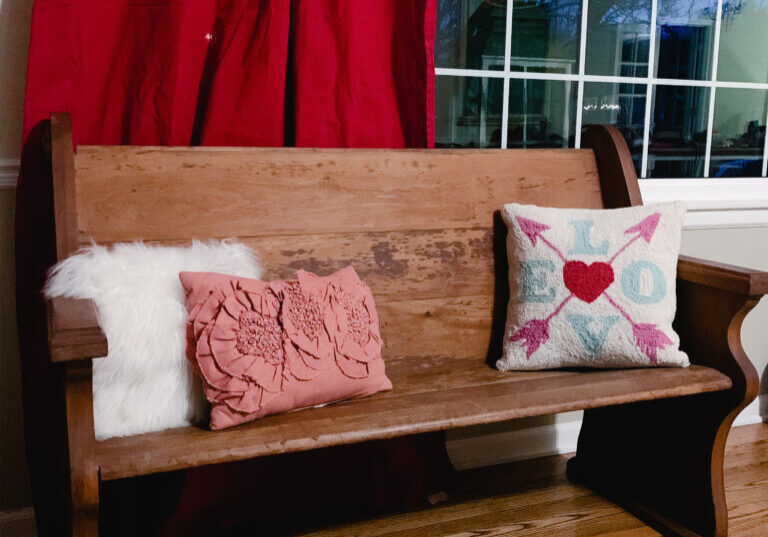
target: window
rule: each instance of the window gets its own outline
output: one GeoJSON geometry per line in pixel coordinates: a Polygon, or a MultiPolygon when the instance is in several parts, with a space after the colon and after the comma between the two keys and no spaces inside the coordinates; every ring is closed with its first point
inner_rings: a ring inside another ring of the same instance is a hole
{"type": "Polygon", "coordinates": [[[766,178],[768,97],[768,0],[438,0],[435,54],[436,76],[436,146],[441,147],[580,147],[581,126],[590,123],[614,124],[627,140],[639,178],[766,178]]]}

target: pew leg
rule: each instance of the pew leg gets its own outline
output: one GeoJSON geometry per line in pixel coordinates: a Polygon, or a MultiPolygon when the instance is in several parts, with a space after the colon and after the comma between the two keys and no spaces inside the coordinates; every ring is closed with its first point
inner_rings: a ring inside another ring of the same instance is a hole
{"type": "Polygon", "coordinates": [[[90,360],[79,361],[66,364],[65,389],[70,477],[71,524],[73,537],[98,537],[99,491],[99,473],[94,454],[95,441],[93,419],[92,380],[92,365],[90,360]]]}
{"type": "Polygon", "coordinates": [[[83,468],[76,470],[72,469],[71,478],[72,516],[72,537],[97,537],[99,532],[99,519],[98,474],[94,467],[87,469],[83,468]]]}
{"type": "Polygon", "coordinates": [[[568,462],[567,475],[571,481],[584,485],[620,505],[666,536],[689,537],[725,537],[727,533],[727,510],[724,490],[723,469],[725,442],[735,414],[728,391],[586,410],[576,456],[568,462]]]}

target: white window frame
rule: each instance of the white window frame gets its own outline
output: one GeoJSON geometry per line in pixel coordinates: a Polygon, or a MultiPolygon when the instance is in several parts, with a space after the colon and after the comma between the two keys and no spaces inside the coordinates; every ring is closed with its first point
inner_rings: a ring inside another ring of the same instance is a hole
{"type": "Polygon", "coordinates": [[[498,78],[503,80],[503,101],[501,135],[501,148],[507,148],[509,81],[513,79],[532,79],[576,82],[578,87],[575,128],[575,147],[580,148],[584,87],[585,82],[622,83],[647,84],[647,89],[640,187],[645,203],[681,200],[687,203],[689,211],[685,228],[768,226],[768,133],[765,138],[762,163],[762,177],[729,178],[715,179],[709,177],[716,89],[725,88],[768,90],[768,83],[733,82],[716,80],[723,4],[723,0],[718,0],[712,47],[714,52],[710,80],[690,80],[660,79],[655,77],[658,0],[652,0],[651,13],[648,75],[644,77],[628,77],[585,74],[588,0],[582,0],[579,65],[577,73],[541,73],[510,70],[513,11],[513,0],[507,3],[503,70],[475,69],[435,68],[435,74],[439,76],[498,78]],[[667,85],[709,88],[708,123],[703,178],[679,179],[647,178],[649,137],[654,87],[667,85]]]}

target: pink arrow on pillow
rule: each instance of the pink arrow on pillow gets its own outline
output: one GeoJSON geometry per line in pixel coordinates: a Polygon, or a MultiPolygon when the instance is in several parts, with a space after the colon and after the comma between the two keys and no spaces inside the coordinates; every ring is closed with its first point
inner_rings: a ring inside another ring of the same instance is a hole
{"type": "Polygon", "coordinates": [[[651,363],[657,363],[657,350],[665,347],[673,343],[669,337],[654,324],[650,323],[635,323],[628,313],[605,292],[603,294],[609,302],[631,325],[636,344],[648,357],[651,363]]]}
{"type": "Polygon", "coordinates": [[[552,318],[559,314],[567,302],[573,298],[573,293],[562,301],[553,312],[543,319],[533,319],[525,323],[523,327],[517,330],[509,339],[509,341],[522,341],[526,348],[526,358],[528,358],[544,343],[549,339],[549,323],[552,318]]]}
{"type": "Polygon", "coordinates": [[[535,247],[537,243],[537,239],[539,239],[558,255],[558,256],[563,262],[567,262],[567,260],[557,247],[555,246],[542,235],[543,231],[550,229],[550,226],[525,218],[516,215],[516,219],[521,229],[535,247]]]}
{"type": "Polygon", "coordinates": [[[626,243],[612,256],[608,262],[610,265],[615,260],[617,256],[627,249],[632,243],[641,238],[648,244],[649,244],[655,232],[662,214],[657,212],[650,215],[637,224],[626,229],[624,234],[637,233],[635,236],[626,243]]]}

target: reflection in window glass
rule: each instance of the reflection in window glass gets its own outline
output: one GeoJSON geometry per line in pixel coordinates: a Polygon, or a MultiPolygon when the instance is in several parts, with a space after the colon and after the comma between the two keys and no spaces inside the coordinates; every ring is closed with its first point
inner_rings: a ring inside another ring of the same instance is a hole
{"type": "Polygon", "coordinates": [[[766,131],[766,91],[762,90],[720,88],[716,90],[710,165],[710,177],[756,177],[762,174],[762,157],[766,131]]]}
{"type": "Polygon", "coordinates": [[[510,69],[516,71],[531,71],[570,74],[578,72],[581,8],[581,3],[577,0],[514,0],[513,11],[510,69]]]}
{"type": "Polygon", "coordinates": [[[651,0],[626,1],[608,0],[590,0],[588,6],[587,42],[585,64],[586,73],[594,75],[647,77],[650,35],[651,0]]]}
{"type": "Polygon", "coordinates": [[[435,80],[435,147],[472,147],[477,148],[500,147],[503,92],[503,83],[501,79],[469,77],[437,76],[435,80]]]}
{"type": "Polygon", "coordinates": [[[507,147],[574,147],[577,114],[583,125],[599,123],[616,125],[626,140],[639,176],[658,178],[743,177],[762,176],[768,104],[768,0],[588,0],[587,5],[585,43],[581,43],[583,0],[438,0],[435,49],[436,81],[436,142],[438,146],[475,147],[500,147],[504,137],[507,147]],[[500,77],[452,76],[464,69],[495,71],[500,77]],[[721,6],[718,47],[715,42],[719,1],[721,6]],[[511,32],[506,32],[507,14],[511,16],[511,32]],[[509,54],[509,65],[505,65],[505,43],[509,54]],[[509,113],[501,118],[505,103],[509,113]]]}
{"type": "Polygon", "coordinates": [[[528,80],[513,80],[509,84],[508,147],[530,148],[535,147],[574,147],[575,109],[577,92],[575,83],[562,81],[528,80]]]}
{"type": "Polygon", "coordinates": [[[647,88],[646,84],[639,84],[585,83],[582,112],[582,125],[597,124],[610,124],[616,126],[625,138],[635,165],[636,173],[640,175],[641,170],[646,94],[647,88]]]}
{"type": "Polygon", "coordinates": [[[436,67],[453,68],[484,69],[503,70],[503,63],[505,44],[506,10],[506,0],[441,0],[437,3],[435,54],[435,63],[436,67]]]}
{"type": "Polygon", "coordinates": [[[723,0],[723,9],[720,38],[717,79],[725,81],[768,83],[768,22],[768,0],[723,0]]]}
{"type": "Polygon", "coordinates": [[[657,86],[654,90],[654,97],[648,156],[648,177],[679,178],[703,176],[709,97],[709,88],[701,87],[657,86]]]}
{"type": "Polygon", "coordinates": [[[657,77],[661,78],[702,80],[711,79],[712,60],[714,55],[713,46],[717,4],[716,0],[658,0],[657,33],[657,77]]]}

